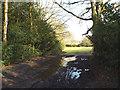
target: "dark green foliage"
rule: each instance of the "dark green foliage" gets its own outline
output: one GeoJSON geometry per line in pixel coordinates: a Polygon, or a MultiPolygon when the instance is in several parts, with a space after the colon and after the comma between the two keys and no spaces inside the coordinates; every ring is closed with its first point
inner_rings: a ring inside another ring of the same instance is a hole
{"type": "Polygon", "coordinates": [[[33,53],[33,48],[27,45],[13,44],[15,45],[2,45],[3,49],[2,47],[2,63],[3,65],[7,65],[11,64],[15,62],[19,62],[24,61],[24,60],[29,58],[32,57],[42,54],[38,51],[40,50],[35,49],[33,53]]]}
{"type": "Polygon", "coordinates": [[[13,63],[12,56],[13,58],[13,50],[12,49],[13,45],[9,45],[9,46],[6,45],[2,45],[2,61],[1,61],[3,65],[8,65],[12,63],[13,63]],[[10,60],[11,60],[11,61],[10,62],[10,60]]]}
{"type": "Polygon", "coordinates": [[[52,28],[45,20],[41,19],[41,15],[45,13],[40,13],[41,10],[39,10],[39,15],[37,11],[34,7],[33,7],[31,11],[32,13],[32,21],[33,25],[32,26],[32,31],[31,28],[30,23],[31,18],[29,16],[29,9],[30,4],[34,4],[32,3],[9,3],[9,7],[8,18],[9,18],[7,34],[7,43],[3,45],[2,50],[2,63],[3,65],[7,65],[11,64],[15,62],[21,62],[29,58],[34,57],[38,55],[58,54],[61,53],[61,44],[56,38],[55,32],[52,28]]]}
{"type": "Polygon", "coordinates": [[[118,57],[119,49],[118,51],[118,46],[120,46],[118,39],[119,38],[118,35],[120,31],[120,15],[119,10],[117,11],[118,10],[113,10],[114,6],[113,4],[108,4],[107,6],[106,4],[105,11],[101,14],[103,14],[103,18],[104,17],[102,21],[98,20],[97,22],[97,19],[93,29],[93,35],[94,36],[90,37],[93,43],[94,47],[94,57],[98,59],[98,63],[101,64],[108,69],[114,70],[112,69],[118,69],[118,64],[119,62],[118,57]]]}

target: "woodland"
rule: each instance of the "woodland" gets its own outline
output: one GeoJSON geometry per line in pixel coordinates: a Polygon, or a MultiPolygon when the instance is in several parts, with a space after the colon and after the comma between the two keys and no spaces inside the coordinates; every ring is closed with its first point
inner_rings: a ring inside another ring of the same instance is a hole
{"type": "MultiPolygon", "coordinates": [[[[58,14],[52,6],[47,8],[48,4],[47,3],[45,8],[40,2],[8,2],[7,0],[1,4],[2,6],[2,60],[1,62],[3,66],[5,66],[16,63],[17,62],[22,62],[27,59],[30,58],[38,56],[53,55],[59,55],[63,52],[62,51],[65,46],[63,39],[71,36],[70,32],[66,30],[65,22],[63,23],[57,18],[58,14]]],[[[109,0],[105,3],[92,0],[91,0],[90,5],[90,7],[87,7],[84,12],[83,11],[81,15],[77,15],[73,12],[68,10],[63,6],[66,5],[72,5],[80,3],[83,4],[88,1],[82,1],[80,0],[80,1],[64,3],[63,2],[59,3],[56,0],[52,3],[56,5],[61,9],[72,15],[72,16],[77,18],[80,20],[88,21],[91,20],[93,21],[93,26],[90,28],[88,30],[84,35],[91,41],[93,48],[93,52],[92,54],[93,60],[106,69],[111,71],[114,70],[114,71],[118,70],[118,64],[120,61],[119,57],[120,49],[119,51],[120,43],[120,36],[119,38],[120,32],[120,4],[112,3],[108,3],[111,1],[109,0]],[[91,12],[91,13],[90,17],[85,17],[83,16],[89,12],[91,12]],[[88,35],[89,32],[93,33],[91,34],[93,35],[88,35]]]]}

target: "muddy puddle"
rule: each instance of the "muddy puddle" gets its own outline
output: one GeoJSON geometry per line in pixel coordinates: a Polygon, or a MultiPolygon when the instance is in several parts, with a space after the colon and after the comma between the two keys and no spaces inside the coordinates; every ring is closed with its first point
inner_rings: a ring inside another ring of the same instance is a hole
{"type": "Polygon", "coordinates": [[[79,79],[83,71],[84,72],[88,72],[90,70],[88,68],[82,69],[81,68],[79,69],[75,67],[69,67],[71,68],[67,68],[66,77],[65,75],[65,80],[74,79],[74,80],[79,79]]]}
{"type": "Polygon", "coordinates": [[[39,68],[41,68],[47,65],[48,66],[46,70],[43,71],[43,72],[36,75],[32,78],[32,82],[38,81],[39,80],[46,81],[46,79],[47,79],[51,76],[53,76],[51,75],[57,72],[55,71],[57,71],[61,68],[66,68],[66,70],[64,75],[64,79],[65,81],[72,80],[76,80],[80,78],[83,72],[89,72],[89,68],[79,68],[76,66],[71,66],[67,63],[72,62],[74,62],[72,63],[76,65],[82,62],[79,61],[86,61],[89,59],[85,57],[80,57],[76,55],[67,55],[56,59],[51,59],[41,64],[30,69],[29,72],[31,72],[37,70],[39,68]]]}
{"type": "Polygon", "coordinates": [[[46,70],[43,72],[35,76],[32,80],[33,81],[41,78],[43,81],[44,81],[54,73],[60,68],[65,67],[67,67],[67,63],[71,61],[75,61],[77,59],[76,56],[71,56],[73,57],[69,56],[63,56],[65,57],[61,57],[56,59],[51,59],[47,61],[36,66],[29,69],[28,72],[31,72],[36,70],[45,66],[48,66],[46,70]]]}

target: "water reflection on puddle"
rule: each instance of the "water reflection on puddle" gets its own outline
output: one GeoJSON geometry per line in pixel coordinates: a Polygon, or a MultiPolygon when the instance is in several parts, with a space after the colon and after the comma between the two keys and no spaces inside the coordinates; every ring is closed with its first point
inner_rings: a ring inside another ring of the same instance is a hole
{"type": "Polygon", "coordinates": [[[89,71],[89,69],[85,69],[85,71],[89,71]]]}
{"type": "Polygon", "coordinates": [[[79,69],[75,67],[69,67],[68,69],[67,67],[66,77],[65,75],[65,80],[70,79],[76,79],[74,80],[78,79],[79,79],[79,78],[82,73],[82,71],[88,72],[89,71],[88,67],[87,69],[79,69]]]}
{"type": "Polygon", "coordinates": [[[86,58],[81,58],[82,62],[84,60],[85,61],[88,59],[86,58]]]}
{"type": "Polygon", "coordinates": [[[62,62],[61,63],[63,67],[66,67],[68,62],[73,61],[75,61],[77,59],[77,55],[76,55],[72,57],[62,57],[62,62]]]}
{"type": "MultiPolygon", "coordinates": [[[[82,71],[88,72],[90,70],[87,68],[83,69],[79,69],[75,67],[68,67],[67,70],[65,78],[65,80],[72,79],[77,80],[75,79],[79,79],[82,73],[82,71]]],[[[64,67],[66,67],[68,62],[73,61],[77,59],[76,57],[78,56],[76,55],[72,57],[62,57],[63,61],[64,62],[62,62],[64,67]]],[[[80,58],[81,61],[84,61],[89,60],[87,58],[83,57],[80,58]]],[[[78,62],[74,62],[74,64],[78,64],[78,62]]]]}
{"type": "Polygon", "coordinates": [[[81,76],[79,75],[83,72],[81,72],[82,70],[83,69],[78,69],[75,67],[69,67],[71,68],[67,68],[66,77],[65,75],[65,80],[70,79],[77,79],[81,76]]]}
{"type": "MultiPolygon", "coordinates": [[[[45,80],[54,73],[60,68],[63,67],[67,67],[67,71],[64,73],[66,73],[65,76],[65,80],[72,79],[77,80],[75,79],[79,79],[83,71],[87,72],[90,70],[88,68],[82,69],[81,68],[79,69],[75,67],[70,67],[72,66],[68,67],[67,66],[68,62],[73,61],[75,61],[76,60],[78,56],[76,55],[72,56],[65,56],[61,58],[53,59],[47,61],[41,64],[40,65],[33,68],[31,69],[34,70],[35,70],[43,66],[50,64],[50,66],[43,72],[37,75],[33,78],[33,82],[35,80],[37,80],[41,78],[43,80],[45,80]]],[[[84,57],[80,57],[80,60],[84,61],[82,60],[86,60],[88,59],[84,57]]],[[[74,64],[78,64],[78,62],[74,62],[74,64]]]]}

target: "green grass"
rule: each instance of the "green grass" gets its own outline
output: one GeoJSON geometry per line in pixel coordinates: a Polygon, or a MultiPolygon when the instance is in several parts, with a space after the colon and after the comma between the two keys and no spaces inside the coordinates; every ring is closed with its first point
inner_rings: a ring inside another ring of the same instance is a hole
{"type": "Polygon", "coordinates": [[[86,53],[91,54],[92,52],[93,47],[65,47],[63,51],[63,52],[67,52],[64,54],[79,54],[86,53]]]}

